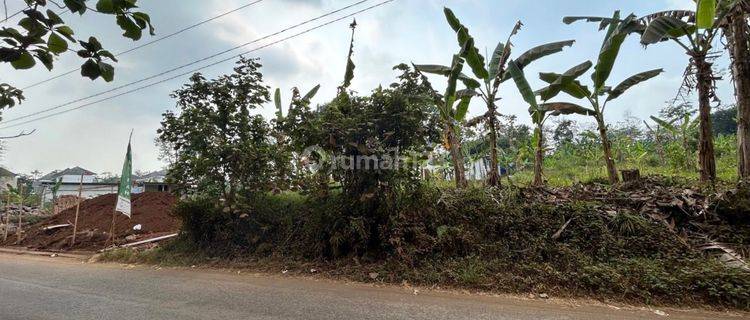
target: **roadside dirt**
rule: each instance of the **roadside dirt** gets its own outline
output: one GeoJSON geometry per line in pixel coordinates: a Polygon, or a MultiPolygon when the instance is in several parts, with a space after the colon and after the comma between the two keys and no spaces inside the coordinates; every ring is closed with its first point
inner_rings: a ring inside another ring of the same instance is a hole
{"type": "MultiPolygon", "coordinates": [[[[27,228],[21,243],[16,244],[16,237],[10,237],[4,245],[14,245],[36,250],[84,250],[91,251],[104,248],[107,241],[112,220],[112,215],[116,201],[116,194],[109,194],[81,202],[75,246],[70,246],[73,231],[71,226],[50,230],[44,230],[45,227],[58,225],[73,224],[75,217],[76,207],[74,206],[58,214],[27,228]]],[[[150,192],[141,194],[134,194],[132,200],[132,210],[133,214],[131,220],[121,214],[116,215],[115,225],[116,243],[123,243],[158,236],[175,232],[179,230],[179,221],[171,213],[176,201],[175,197],[167,193],[150,192]]]]}
{"type": "Polygon", "coordinates": [[[12,306],[19,319],[41,314],[54,314],[62,318],[95,319],[103,314],[112,319],[128,319],[148,317],[153,319],[198,318],[204,319],[259,318],[316,319],[388,318],[395,319],[658,319],[747,319],[748,314],[741,312],[721,312],[693,309],[637,307],[582,299],[535,298],[513,295],[482,295],[461,291],[441,290],[403,285],[368,284],[279,274],[267,274],[235,269],[175,268],[122,264],[82,264],[79,260],[28,256],[4,255],[0,252],[0,267],[15,281],[4,284],[7,300],[18,304],[7,303],[2,305],[12,306]],[[87,315],[69,306],[77,303],[90,305],[91,314],[87,315]],[[35,291],[22,290],[26,283],[35,283],[35,291]],[[186,299],[201,302],[198,304],[185,304],[186,299]],[[59,290],[69,290],[70,294],[60,295],[59,290]],[[294,301],[279,305],[279,301],[294,301]],[[107,299],[108,303],[102,303],[99,299],[107,299]]]}

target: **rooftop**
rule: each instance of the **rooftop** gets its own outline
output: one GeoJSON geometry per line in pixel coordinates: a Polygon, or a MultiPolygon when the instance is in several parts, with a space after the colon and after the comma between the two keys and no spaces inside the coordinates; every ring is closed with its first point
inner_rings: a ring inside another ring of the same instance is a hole
{"type": "Polygon", "coordinates": [[[97,175],[93,172],[77,166],[72,168],[68,168],[61,171],[56,170],[40,178],[39,180],[44,181],[51,181],[55,180],[60,177],[66,175],[71,175],[78,176],[82,175],[87,176],[97,175]]]}

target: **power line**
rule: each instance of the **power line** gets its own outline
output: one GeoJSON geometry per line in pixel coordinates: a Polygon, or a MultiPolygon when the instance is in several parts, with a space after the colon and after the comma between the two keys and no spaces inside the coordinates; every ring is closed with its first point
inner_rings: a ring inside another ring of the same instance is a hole
{"type": "MultiPolygon", "coordinates": [[[[0,20],[0,24],[4,23],[17,16],[23,13],[30,8],[24,8],[2,20],[0,20]]],[[[70,10],[66,9],[64,10],[59,11],[61,12],[55,13],[59,16],[64,14],[68,12],[70,10]]]]}
{"type": "Polygon", "coordinates": [[[128,83],[91,95],[77,99],[42,110],[4,121],[3,124],[11,123],[45,113],[100,96],[150,80],[163,76],[168,74],[188,67],[217,57],[258,42],[275,36],[287,32],[291,30],[345,10],[371,0],[360,0],[360,1],[302,22],[254,40],[191,62],[186,64],[181,65],[159,73],[128,83]]]}
{"type": "MultiPolygon", "coordinates": [[[[151,45],[158,42],[165,40],[205,24],[216,20],[254,5],[265,0],[256,0],[239,7],[218,15],[183,28],[169,34],[144,43],[116,54],[115,53],[116,58],[151,45]]],[[[77,72],[81,69],[79,68],[72,69],[63,73],[38,82],[36,82],[25,87],[21,90],[27,90],[49,82],[66,76],[77,72]]]]}
{"type": "Polygon", "coordinates": [[[18,15],[24,12],[25,9],[23,9],[7,17],[1,21],[0,22],[0,23],[4,23],[18,15]]]}
{"type": "Polygon", "coordinates": [[[42,120],[77,110],[113,99],[167,82],[225,62],[231,61],[243,55],[257,51],[265,48],[302,35],[348,18],[384,5],[396,0],[386,0],[379,3],[333,20],[327,22],[304,30],[298,33],[264,45],[257,47],[253,49],[195,69],[158,81],[127,91],[111,96],[87,103],[76,107],[33,119],[16,124],[0,128],[0,130],[12,128],[42,120]]]}

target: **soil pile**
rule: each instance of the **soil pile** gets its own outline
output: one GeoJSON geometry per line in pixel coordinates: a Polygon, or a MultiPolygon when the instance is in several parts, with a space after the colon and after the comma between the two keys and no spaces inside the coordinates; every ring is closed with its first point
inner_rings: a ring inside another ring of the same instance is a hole
{"type": "MultiPolygon", "coordinates": [[[[117,200],[117,194],[108,194],[82,202],[80,208],[77,233],[75,246],[69,247],[72,235],[72,226],[59,228],[45,231],[45,227],[60,225],[73,224],[76,210],[75,206],[36,224],[27,229],[23,240],[19,245],[33,249],[46,250],[60,250],[64,249],[93,250],[100,249],[104,247],[109,236],[113,210],[117,200]]],[[[177,198],[167,193],[149,192],[140,194],[134,194],[132,198],[132,218],[130,219],[120,213],[116,214],[115,229],[117,239],[115,243],[123,243],[175,232],[179,230],[180,225],[178,219],[171,214],[177,198]]],[[[7,246],[15,243],[6,243],[7,246]]]]}

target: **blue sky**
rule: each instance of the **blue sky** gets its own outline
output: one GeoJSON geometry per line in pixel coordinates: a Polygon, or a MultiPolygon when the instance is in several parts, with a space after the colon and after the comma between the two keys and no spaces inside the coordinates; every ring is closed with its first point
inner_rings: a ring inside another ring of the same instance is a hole
{"type": "MultiPolygon", "coordinates": [[[[567,15],[611,15],[615,9],[639,15],[662,10],[692,8],[691,0],[614,0],[602,1],[580,0],[450,0],[397,0],[392,3],[356,16],[359,25],[356,36],[355,61],[357,68],[352,89],[364,94],[381,84],[386,85],[394,81],[396,75],[391,66],[404,62],[447,64],[458,48],[453,33],[444,21],[442,7],[451,7],[477,40],[477,45],[490,51],[505,37],[518,19],[526,25],[515,38],[516,53],[546,42],[574,39],[576,44],[562,53],[540,60],[525,70],[534,87],[541,87],[535,74],[545,71],[562,71],[583,61],[596,59],[602,36],[595,24],[582,23],[566,26],[560,20],[567,15]]],[[[186,81],[186,76],[129,95],[20,127],[0,131],[0,135],[9,135],[23,129],[37,129],[35,135],[5,142],[6,151],[0,164],[16,172],[46,171],[79,165],[97,172],[118,172],[121,166],[129,131],[135,129],[133,141],[135,169],[154,170],[162,167],[153,142],[163,112],[174,108],[174,102],[168,95],[186,81]]],[[[357,1],[353,0],[266,0],[258,4],[180,35],[121,57],[113,83],[93,82],[74,75],[28,90],[25,104],[3,114],[4,119],[11,119],[115,87],[230,48],[357,1]]],[[[248,55],[261,58],[265,80],[272,88],[280,87],[287,100],[291,87],[298,86],[305,90],[317,84],[323,85],[315,103],[322,103],[333,96],[343,76],[349,37],[349,19],[248,55]]],[[[688,60],[680,48],[670,43],[655,45],[645,50],[634,36],[627,40],[610,81],[613,85],[635,73],[656,68],[664,68],[666,72],[646,85],[634,88],[609,108],[607,117],[610,122],[622,121],[626,114],[645,119],[663,107],[664,102],[674,97],[688,60]]],[[[150,14],[157,28],[157,37],[246,4],[251,0],[140,0],[142,8],[150,14]]],[[[64,18],[77,29],[79,36],[95,35],[112,51],[119,52],[138,44],[122,38],[111,17],[91,15],[77,18],[67,13],[64,18]]],[[[78,66],[80,62],[76,57],[62,57],[51,74],[42,68],[15,73],[6,66],[0,66],[0,82],[9,82],[21,87],[78,66]]],[[[520,122],[528,123],[527,107],[511,82],[501,87],[501,113],[518,115],[520,122]]],[[[731,81],[722,81],[719,85],[719,94],[726,105],[734,102],[731,81]]],[[[205,69],[203,73],[210,77],[230,72],[233,64],[229,62],[205,69]]],[[[335,16],[340,16],[380,1],[371,1],[335,16]]],[[[270,104],[259,112],[270,117],[275,111],[270,104]]],[[[471,106],[471,114],[483,114],[482,105],[471,106]]],[[[724,58],[717,63],[716,69],[725,69],[728,61],[724,58]]],[[[437,76],[432,82],[440,89],[444,81],[437,76]]],[[[21,4],[20,0],[8,1],[12,9],[21,4]]],[[[584,125],[589,119],[577,118],[584,125]]]]}

